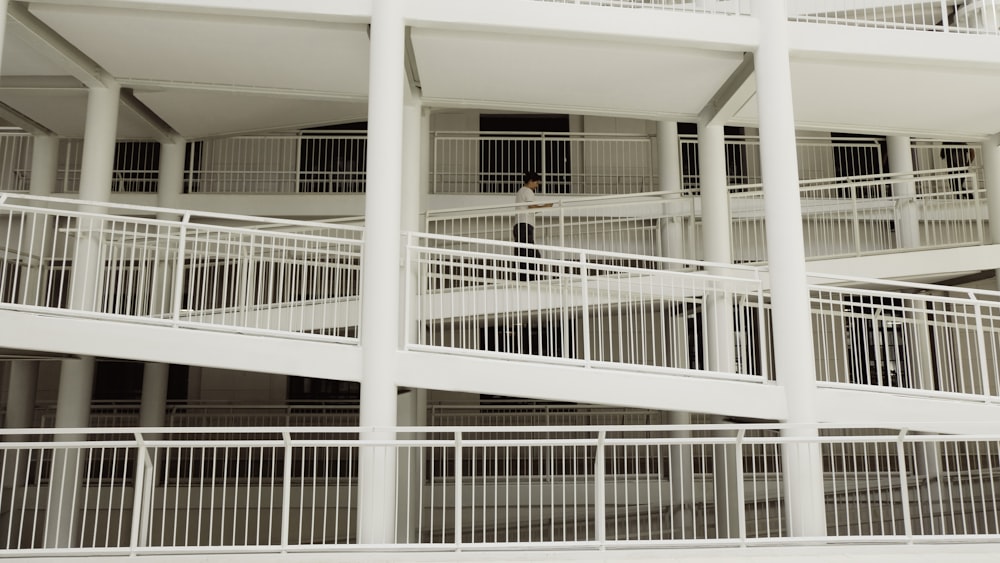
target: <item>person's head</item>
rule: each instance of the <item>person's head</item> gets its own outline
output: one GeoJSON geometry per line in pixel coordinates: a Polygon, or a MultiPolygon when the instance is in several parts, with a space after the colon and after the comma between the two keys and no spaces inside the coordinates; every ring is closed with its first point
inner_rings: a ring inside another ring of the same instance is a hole
{"type": "Polygon", "coordinates": [[[537,172],[529,171],[524,174],[524,178],[523,182],[524,186],[528,187],[533,190],[537,189],[541,180],[540,176],[537,172]]]}

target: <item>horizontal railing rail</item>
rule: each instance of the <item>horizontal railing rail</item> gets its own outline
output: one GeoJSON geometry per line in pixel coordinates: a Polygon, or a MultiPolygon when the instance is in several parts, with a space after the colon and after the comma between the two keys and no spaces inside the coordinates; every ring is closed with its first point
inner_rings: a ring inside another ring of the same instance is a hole
{"type": "Polygon", "coordinates": [[[814,346],[816,351],[817,377],[820,384],[921,394],[940,395],[996,403],[1000,390],[1000,292],[965,288],[822,274],[814,277],[827,283],[810,285],[814,346]]]}
{"type": "MultiPolygon", "coordinates": [[[[659,410],[575,404],[552,404],[494,400],[485,404],[433,403],[427,407],[427,424],[434,426],[502,426],[649,424],[668,424],[668,413],[659,410]]],[[[346,400],[335,402],[306,402],[278,405],[256,404],[239,404],[210,401],[186,401],[176,404],[168,404],[163,425],[170,427],[226,426],[230,427],[251,426],[358,426],[358,402],[346,400]]],[[[96,401],[91,401],[89,426],[96,428],[119,428],[139,426],[140,401],[96,401]]],[[[53,428],[55,424],[56,404],[49,401],[36,405],[33,428],[53,428]]]]}
{"type": "MultiPolygon", "coordinates": [[[[540,197],[538,203],[551,204],[550,208],[534,210],[535,218],[534,238],[541,245],[578,248],[602,252],[617,252],[650,256],[663,256],[667,250],[663,248],[665,239],[672,252],[682,252],[672,258],[696,259],[697,224],[696,201],[677,192],[650,192],[638,194],[565,198],[540,197]]],[[[429,211],[425,212],[425,229],[427,233],[503,241],[512,241],[516,215],[530,204],[512,203],[429,211]]]]}
{"type": "MultiPolygon", "coordinates": [[[[876,254],[900,250],[914,250],[985,244],[989,243],[984,190],[978,186],[977,174],[965,168],[906,173],[866,175],[850,178],[827,178],[801,182],[800,191],[804,243],[807,260],[876,254]]],[[[766,233],[764,219],[762,185],[730,187],[731,241],[734,261],[742,263],[766,263],[766,233]]]]}
{"type": "MultiPolygon", "coordinates": [[[[906,249],[925,249],[984,244],[989,243],[985,195],[976,172],[964,167],[891,174],[873,174],[842,178],[817,178],[801,182],[803,233],[807,258],[814,259],[867,255],[906,249]]],[[[565,198],[541,197],[537,200],[552,207],[532,211],[535,215],[535,240],[544,245],[691,259],[699,258],[700,201],[683,192],[654,192],[639,194],[565,198]]],[[[425,230],[429,233],[504,241],[514,240],[513,229],[518,210],[528,205],[511,203],[428,211],[425,215],[425,230]]],[[[735,263],[766,263],[766,244],[762,184],[730,185],[731,246],[735,263]]]]}
{"type": "MultiPolygon", "coordinates": [[[[803,136],[796,139],[796,153],[800,181],[806,182],[817,179],[839,176],[848,177],[883,171],[884,152],[879,138],[869,138],[815,137],[803,136]]],[[[733,191],[745,186],[749,187],[762,182],[760,140],[758,136],[742,135],[726,135],[724,140],[727,183],[733,191]]],[[[679,140],[679,152],[683,190],[695,194],[700,193],[700,171],[698,137],[694,135],[680,135],[679,140]]]]}
{"type": "Polygon", "coordinates": [[[0,432],[0,464],[4,486],[0,490],[0,556],[323,551],[507,549],[517,547],[581,549],[769,545],[795,545],[805,540],[831,543],[995,541],[1000,535],[998,498],[1000,435],[976,433],[942,435],[852,426],[797,427],[793,425],[729,425],[524,427],[505,435],[495,427],[312,428],[138,428],[114,430],[68,429],[0,432]],[[375,507],[363,495],[362,459],[376,459],[390,469],[384,487],[392,500],[368,525],[392,530],[389,541],[370,546],[360,540],[359,511],[375,507]],[[824,490],[810,491],[786,483],[786,458],[808,451],[819,453],[808,466],[824,490]],[[791,517],[814,504],[826,517],[825,533],[810,538],[792,537],[791,517]],[[378,431],[384,440],[364,439],[378,431]]]}
{"type": "Polygon", "coordinates": [[[57,311],[64,315],[228,331],[293,334],[299,337],[356,342],[363,229],[359,227],[60,199],[0,194],[0,221],[6,227],[0,238],[3,262],[0,266],[0,306],[8,309],[57,311]],[[266,225],[309,230],[309,234],[247,228],[238,225],[266,225]],[[175,220],[146,218],[139,215],[177,215],[175,220]]]}
{"type": "Polygon", "coordinates": [[[617,253],[607,253],[449,236],[409,233],[406,242],[408,294],[412,300],[407,348],[477,355],[527,356],[535,360],[589,367],[624,367],[700,375],[714,375],[760,381],[770,377],[763,369],[767,362],[757,354],[762,348],[741,339],[761,340],[762,286],[758,270],[753,268],[617,253]],[[678,270],[703,267],[714,273],[678,270]]]}

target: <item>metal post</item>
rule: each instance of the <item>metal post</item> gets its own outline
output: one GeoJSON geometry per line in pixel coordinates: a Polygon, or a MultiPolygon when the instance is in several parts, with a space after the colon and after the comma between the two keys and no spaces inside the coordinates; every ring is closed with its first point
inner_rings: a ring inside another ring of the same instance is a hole
{"type": "Polygon", "coordinates": [[[902,429],[897,436],[897,460],[899,467],[900,489],[904,528],[904,532],[907,539],[907,543],[912,543],[913,537],[912,524],[910,514],[908,486],[908,479],[907,475],[904,451],[905,442],[904,441],[907,431],[906,429],[902,429]]]}
{"type": "Polygon", "coordinates": [[[590,323],[589,318],[590,314],[589,305],[588,273],[586,253],[580,251],[581,298],[582,326],[583,324],[582,335],[584,354],[584,365],[589,367],[591,360],[590,337],[590,323]]]}
{"type": "Polygon", "coordinates": [[[976,333],[978,360],[980,372],[983,397],[985,402],[991,402],[990,386],[989,377],[990,372],[985,339],[985,330],[982,315],[982,304],[976,297],[974,293],[970,291],[968,294],[970,299],[975,303],[975,313],[976,333]]]}
{"type": "Polygon", "coordinates": [[[292,449],[290,435],[289,431],[283,431],[282,436],[284,447],[282,493],[281,524],[281,552],[286,554],[289,544],[290,513],[291,491],[292,463],[292,449]]]}
{"type": "Polygon", "coordinates": [[[737,433],[736,438],[736,446],[735,450],[736,454],[736,492],[737,500],[736,504],[738,511],[738,536],[742,544],[746,545],[747,536],[746,521],[746,509],[745,492],[744,473],[742,460],[743,450],[743,443],[745,436],[745,428],[740,428],[737,433]]]}
{"type": "Polygon", "coordinates": [[[462,508],[463,502],[463,484],[462,431],[456,431],[455,436],[455,454],[454,471],[455,477],[454,492],[454,535],[456,552],[461,551],[462,543],[462,537],[463,523],[462,525],[463,512],[462,508]]]}
{"type": "Polygon", "coordinates": [[[138,449],[136,462],[137,466],[133,492],[133,499],[132,518],[129,547],[131,555],[135,555],[136,550],[140,545],[140,530],[143,529],[142,521],[145,492],[144,482],[148,453],[141,433],[137,432],[134,434],[138,449]]]}
{"type": "Polygon", "coordinates": [[[595,475],[594,479],[595,485],[595,530],[597,540],[602,551],[606,548],[606,477],[605,456],[606,434],[606,430],[600,430],[595,451],[595,475]]]}
{"type": "Polygon", "coordinates": [[[173,326],[176,328],[179,324],[182,299],[185,256],[186,256],[187,230],[191,214],[189,212],[184,214],[181,222],[175,267],[173,286],[173,295],[172,312],[173,326]]]}

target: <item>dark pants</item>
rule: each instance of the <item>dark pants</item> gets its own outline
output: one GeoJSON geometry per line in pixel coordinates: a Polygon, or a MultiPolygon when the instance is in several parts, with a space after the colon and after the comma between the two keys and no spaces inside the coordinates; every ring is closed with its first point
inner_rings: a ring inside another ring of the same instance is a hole
{"type": "MultiPolygon", "coordinates": [[[[534,245],[534,226],[526,223],[516,223],[513,229],[513,234],[514,242],[524,245],[534,245]]],[[[535,270],[538,264],[525,262],[519,262],[518,267],[521,271],[518,276],[519,281],[527,281],[535,279],[535,274],[527,274],[527,270],[535,270]]],[[[538,250],[529,246],[520,246],[515,249],[515,254],[520,257],[531,258],[537,258],[541,256],[538,250]]]]}

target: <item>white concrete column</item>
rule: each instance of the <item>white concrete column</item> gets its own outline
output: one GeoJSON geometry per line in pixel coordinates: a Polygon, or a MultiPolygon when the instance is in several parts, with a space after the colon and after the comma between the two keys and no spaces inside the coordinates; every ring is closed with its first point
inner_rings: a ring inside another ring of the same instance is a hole
{"type": "MultiPolygon", "coordinates": [[[[693,538],[693,527],[695,523],[695,513],[693,447],[689,445],[674,445],[669,448],[669,473],[667,477],[669,481],[671,494],[670,519],[673,538],[693,538]]],[[[668,413],[668,424],[686,426],[692,424],[692,417],[690,412],[675,411],[668,413]]],[[[690,430],[676,430],[671,432],[670,437],[684,439],[693,436],[690,430]]]]}
{"type": "Polygon", "coordinates": [[[170,141],[165,141],[160,143],[157,195],[157,206],[176,210],[180,208],[180,197],[183,192],[183,185],[185,165],[185,155],[186,143],[182,138],[170,141]]]}
{"type": "MultiPolygon", "coordinates": [[[[157,193],[157,206],[170,209],[180,209],[179,199],[183,191],[183,181],[185,161],[185,143],[182,139],[160,143],[160,151],[157,193]]],[[[154,314],[168,314],[173,299],[172,282],[175,272],[176,257],[169,252],[162,252],[156,257],[150,292],[150,311],[154,314]]],[[[179,220],[178,213],[162,211],[157,213],[157,219],[166,220],[179,220]]]]}
{"type": "Polygon", "coordinates": [[[897,241],[901,248],[916,248],[920,246],[919,218],[918,214],[919,204],[916,200],[916,186],[912,176],[914,169],[910,136],[888,136],[887,145],[890,172],[894,174],[905,174],[908,179],[893,184],[893,194],[897,198],[897,216],[896,225],[897,241]]]}
{"type": "Polygon", "coordinates": [[[144,365],[143,378],[139,418],[139,425],[143,427],[161,427],[165,426],[169,371],[169,364],[149,362],[144,365]]]}
{"type": "MultiPolygon", "coordinates": [[[[17,360],[11,362],[6,409],[5,428],[28,428],[33,426],[33,415],[35,407],[39,361],[17,360]]],[[[30,194],[41,196],[51,195],[54,189],[57,167],[59,138],[47,135],[35,135],[33,139],[32,152],[30,194]]],[[[45,273],[39,262],[35,262],[28,270],[20,287],[18,299],[20,303],[30,305],[45,305],[45,273]]],[[[52,221],[39,215],[30,227],[31,248],[27,249],[29,254],[41,257],[48,255],[51,249],[53,232],[52,221]]],[[[6,10],[7,2],[1,2],[2,7],[6,10]]],[[[0,23],[1,29],[5,23],[0,23]]]]}
{"type": "MultiPolygon", "coordinates": [[[[722,264],[731,264],[731,246],[728,186],[726,180],[726,165],[723,127],[715,125],[707,126],[699,125],[699,161],[701,192],[703,257],[707,261],[722,264]]],[[[733,303],[730,297],[709,295],[705,297],[706,350],[708,369],[732,373],[735,369],[735,340],[733,320],[733,303]]],[[[725,269],[708,268],[709,272],[723,273],[725,269]]]]}
{"type": "MultiPolygon", "coordinates": [[[[731,228],[726,164],[724,126],[698,124],[698,149],[701,192],[703,256],[706,261],[724,264],[731,264],[731,228]]],[[[706,295],[704,304],[707,368],[714,371],[732,373],[736,371],[735,350],[735,330],[733,318],[733,299],[727,295],[706,295]]],[[[736,503],[737,451],[735,447],[718,445],[713,448],[713,472],[715,519],[720,537],[736,537],[742,512],[736,503]]],[[[724,273],[724,268],[710,267],[709,272],[724,273]]],[[[714,423],[720,424],[725,422],[716,416],[714,423]]]]}
{"type": "MultiPolygon", "coordinates": [[[[396,426],[396,376],[398,369],[400,307],[400,252],[401,188],[403,164],[404,50],[405,29],[402,0],[375,0],[372,7],[369,85],[368,175],[365,212],[366,222],[362,294],[364,302],[361,317],[362,372],[360,398],[360,424],[364,427],[375,427],[382,430],[361,432],[361,439],[393,439],[394,433],[387,429],[396,426]]],[[[361,544],[382,544],[395,542],[396,453],[390,447],[363,447],[360,453],[358,535],[361,544]]]]}
{"type": "MultiPolygon", "coordinates": [[[[790,69],[788,57],[786,2],[777,0],[754,0],[753,9],[760,25],[760,43],[754,54],[757,90],[766,235],[771,287],[773,339],[776,344],[774,362],[778,382],[786,390],[788,422],[805,425],[783,432],[787,436],[815,438],[819,433],[807,424],[815,423],[816,385],[809,298],[806,274],[790,69]]],[[[791,536],[826,536],[826,523],[820,447],[810,444],[788,446],[782,449],[788,525],[791,536]]]]}
{"type": "MultiPolygon", "coordinates": [[[[8,382],[4,428],[33,428],[39,365],[39,361],[13,361],[9,363],[8,382]]],[[[2,486],[9,487],[23,485],[26,472],[29,468],[27,450],[7,451],[2,457],[3,462],[0,466],[3,472],[2,486]]],[[[16,442],[24,440],[24,435],[4,435],[4,441],[16,442]]]]}
{"type": "MultiPolygon", "coordinates": [[[[403,110],[403,153],[400,209],[401,207],[400,225],[402,232],[420,232],[424,197],[422,177],[427,168],[424,160],[428,153],[425,149],[429,133],[429,119],[424,113],[418,93],[409,87],[405,87],[405,104],[403,110]]],[[[410,319],[416,319],[416,299],[406,295],[407,289],[416,290],[417,271],[414,267],[409,273],[409,279],[403,278],[400,288],[400,303],[409,306],[410,319]]],[[[407,326],[403,323],[398,323],[400,342],[405,344],[407,326]]],[[[409,326],[411,333],[417,327],[409,326]]]]}
{"type": "MultiPolygon", "coordinates": [[[[80,482],[86,458],[76,449],[57,449],[53,453],[49,495],[46,511],[46,534],[45,547],[52,548],[74,547],[78,545],[81,520],[81,492],[80,482]]],[[[90,404],[93,386],[95,361],[93,357],[84,357],[80,359],[62,361],[58,392],[55,428],[85,428],[89,426],[90,404]]],[[[78,433],[56,435],[56,442],[84,440],[85,436],[78,433]]]]}
{"type": "MultiPolygon", "coordinates": [[[[397,543],[418,543],[420,539],[421,486],[423,482],[422,475],[423,461],[422,448],[405,448],[397,454],[397,488],[399,496],[408,499],[399,506],[407,508],[396,511],[397,543]]],[[[409,389],[397,395],[397,417],[399,426],[417,426],[419,415],[419,399],[417,390],[409,389]]],[[[422,433],[408,432],[401,432],[397,438],[407,440],[423,439],[422,433]]]]}
{"type": "MultiPolygon", "coordinates": [[[[34,196],[51,196],[55,188],[58,164],[59,139],[55,136],[37,135],[32,138],[32,151],[31,174],[29,193],[34,196]]],[[[19,298],[21,304],[46,306],[45,290],[47,274],[41,262],[34,262],[24,275],[19,298]]],[[[31,221],[30,232],[30,248],[25,249],[30,254],[39,258],[50,255],[55,234],[52,220],[44,215],[35,215],[31,221]]]]}
{"type": "Polygon", "coordinates": [[[3,16],[0,20],[0,61],[2,61],[3,49],[6,31],[6,25],[7,19],[6,15],[8,11],[9,0],[0,0],[0,12],[3,16]]]}
{"type": "Polygon", "coordinates": [[[728,188],[726,178],[726,167],[724,129],[721,125],[698,125],[698,149],[701,193],[703,253],[704,261],[731,264],[731,248],[728,188]]]}
{"type": "Polygon", "coordinates": [[[14,361],[10,363],[8,382],[7,401],[4,423],[4,428],[32,428],[37,390],[37,382],[39,365],[39,361],[14,361]]]}
{"type": "Polygon", "coordinates": [[[686,251],[685,245],[686,239],[684,229],[693,225],[691,209],[682,205],[685,203],[679,197],[681,190],[681,166],[679,152],[679,137],[677,123],[673,121],[658,121],[657,126],[658,178],[658,190],[665,193],[664,211],[660,224],[661,253],[664,257],[675,258],[693,258],[686,251]]]}
{"type": "MultiPolygon", "coordinates": [[[[89,89],[83,151],[81,162],[80,199],[85,201],[106,202],[110,200],[117,125],[120,87],[115,82],[103,87],[93,87],[89,89]]],[[[93,311],[99,304],[101,269],[101,243],[103,222],[84,218],[78,221],[70,291],[70,307],[74,309],[93,311]]],[[[86,205],[80,208],[85,211],[100,212],[104,210],[101,206],[86,205]]]]}
{"type": "MultiPolygon", "coordinates": [[[[994,244],[1000,244],[1000,132],[988,138],[983,142],[981,147],[983,171],[985,186],[989,235],[990,242],[994,244]]],[[[996,272],[996,278],[997,289],[1000,289],[1000,268],[996,272]]]]}
{"type": "Polygon", "coordinates": [[[114,158],[117,135],[117,127],[120,97],[120,85],[108,80],[105,87],[91,87],[88,93],[87,111],[84,141],[81,162],[80,199],[89,201],[106,202],[110,199],[114,158]]]}
{"type": "Polygon", "coordinates": [[[32,142],[31,176],[29,189],[31,195],[47,196],[52,194],[55,190],[58,168],[58,162],[60,139],[55,135],[33,135],[32,142]]]}
{"type": "MultiPolygon", "coordinates": [[[[118,113],[120,87],[111,81],[104,87],[94,87],[89,89],[81,170],[80,199],[106,203],[110,198],[118,113]]],[[[57,451],[53,458],[53,486],[58,486],[61,494],[50,496],[47,514],[49,530],[46,547],[69,547],[76,544],[79,531],[79,507],[78,498],[82,459],[75,450],[57,451]]],[[[100,221],[80,222],[73,258],[70,303],[71,308],[93,312],[99,305],[100,251],[102,226],[100,221]]],[[[84,428],[88,426],[95,365],[94,357],[85,357],[77,360],[64,360],[61,365],[55,426],[61,428],[84,428]]],[[[59,435],[56,440],[73,440],[83,438],[78,435],[59,435]]],[[[90,211],[101,211],[101,206],[86,206],[90,211]]]]}

